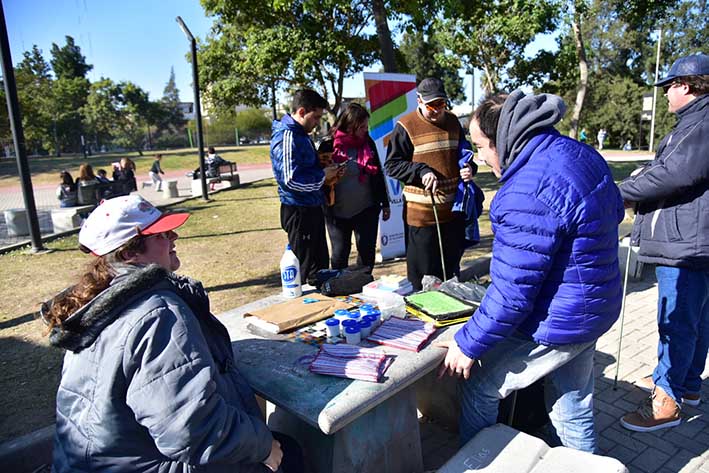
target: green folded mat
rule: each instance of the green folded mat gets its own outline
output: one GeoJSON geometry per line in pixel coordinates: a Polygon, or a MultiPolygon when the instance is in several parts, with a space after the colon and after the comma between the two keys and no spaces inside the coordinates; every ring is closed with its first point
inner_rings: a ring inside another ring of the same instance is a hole
{"type": "Polygon", "coordinates": [[[445,320],[468,316],[472,314],[476,309],[476,305],[458,299],[454,297],[439,291],[426,291],[405,297],[405,302],[409,305],[436,320],[445,320]]]}

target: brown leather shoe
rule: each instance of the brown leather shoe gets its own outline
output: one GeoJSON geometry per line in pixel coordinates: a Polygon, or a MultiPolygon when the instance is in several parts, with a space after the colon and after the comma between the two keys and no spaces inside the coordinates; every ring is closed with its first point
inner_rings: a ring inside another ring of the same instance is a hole
{"type": "Polygon", "coordinates": [[[620,421],[621,425],[627,429],[638,432],[649,432],[665,428],[675,427],[680,424],[681,420],[680,415],[680,406],[668,395],[659,387],[655,387],[651,398],[641,404],[637,411],[632,413],[626,414],[620,421]]]}
{"type": "MultiPolygon", "coordinates": [[[[644,391],[651,394],[655,386],[653,380],[653,376],[649,375],[634,382],[635,386],[644,391]]],[[[695,407],[699,405],[701,401],[701,394],[697,392],[696,393],[690,392],[685,392],[682,398],[682,403],[690,406],[695,407]]]]}
{"type": "Polygon", "coordinates": [[[699,405],[701,401],[701,394],[699,393],[685,393],[682,398],[682,403],[690,406],[695,407],[699,405]]]}

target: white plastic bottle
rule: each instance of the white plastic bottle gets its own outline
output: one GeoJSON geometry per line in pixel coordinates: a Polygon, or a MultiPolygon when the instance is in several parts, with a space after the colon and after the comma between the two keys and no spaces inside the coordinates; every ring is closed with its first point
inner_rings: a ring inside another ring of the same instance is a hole
{"type": "Polygon", "coordinates": [[[286,250],[283,255],[280,262],[280,267],[283,295],[285,298],[295,298],[301,296],[302,292],[300,269],[300,264],[298,259],[291,249],[290,245],[286,245],[286,250]]]}

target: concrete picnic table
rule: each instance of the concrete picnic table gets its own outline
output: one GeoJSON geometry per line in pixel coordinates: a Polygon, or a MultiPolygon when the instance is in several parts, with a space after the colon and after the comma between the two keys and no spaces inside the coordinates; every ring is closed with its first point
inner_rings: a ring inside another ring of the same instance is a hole
{"type": "MultiPolygon", "coordinates": [[[[269,428],[294,436],[303,447],[313,472],[361,472],[416,473],[424,471],[417,414],[415,382],[438,367],[445,354],[443,349],[431,347],[431,341],[418,353],[387,347],[380,347],[396,357],[385,374],[384,382],[376,383],[315,374],[308,370],[307,358],[317,353],[318,348],[304,343],[275,339],[250,328],[249,317],[243,318],[244,313],[286,301],[281,295],[274,295],[218,315],[219,320],[227,327],[232,341],[237,367],[258,395],[275,405],[275,409],[268,419],[269,428]]],[[[459,325],[436,331],[432,340],[451,340],[459,325]]]]}

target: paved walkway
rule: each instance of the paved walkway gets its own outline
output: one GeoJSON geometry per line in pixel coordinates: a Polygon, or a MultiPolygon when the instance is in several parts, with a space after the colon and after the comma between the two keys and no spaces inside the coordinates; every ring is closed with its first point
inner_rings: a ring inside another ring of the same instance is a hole
{"type": "MultiPolygon", "coordinates": [[[[633,433],[621,427],[618,420],[623,414],[634,409],[647,395],[632,385],[634,381],[651,373],[656,363],[657,330],[656,319],[657,287],[652,270],[646,269],[644,281],[631,281],[628,288],[619,375],[617,390],[612,389],[617,364],[616,357],[620,332],[620,321],[598,341],[595,362],[596,383],[594,401],[600,453],[616,458],[625,464],[632,473],[671,473],[709,472],[709,382],[705,381],[702,390],[702,403],[696,408],[684,407],[682,412],[683,422],[680,426],[651,433],[633,433]]],[[[444,430],[435,423],[421,423],[424,461],[427,470],[435,470],[457,451],[458,439],[456,434],[444,430]]],[[[702,376],[706,380],[709,375],[709,367],[702,376]]]]}
{"type": "MultiPolygon", "coordinates": [[[[164,180],[178,180],[178,198],[165,198],[161,192],[157,192],[150,186],[142,188],[142,181],[138,181],[139,190],[136,192],[151,202],[157,205],[167,205],[191,197],[191,178],[186,176],[184,171],[175,171],[166,173],[164,180]]],[[[7,209],[25,208],[21,192],[19,188],[12,188],[0,189],[0,248],[30,240],[28,235],[17,237],[8,235],[3,211],[7,209]]],[[[56,185],[42,185],[34,187],[35,204],[37,208],[41,235],[48,235],[53,232],[50,214],[52,208],[58,208],[58,201],[55,195],[56,185]]],[[[240,165],[238,171],[241,183],[243,184],[269,178],[273,176],[270,164],[260,164],[256,165],[240,165]]]]}

